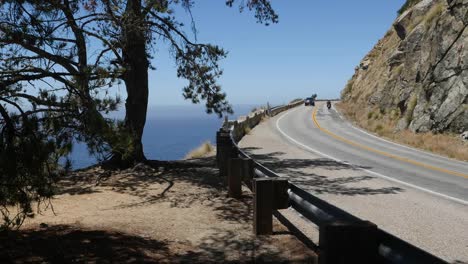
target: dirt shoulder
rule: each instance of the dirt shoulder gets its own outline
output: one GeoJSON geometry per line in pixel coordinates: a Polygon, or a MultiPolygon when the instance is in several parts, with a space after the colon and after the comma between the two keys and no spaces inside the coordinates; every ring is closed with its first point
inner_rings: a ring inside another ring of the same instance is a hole
{"type": "Polygon", "coordinates": [[[313,263],[316,257],[314,253],[289,233],[285,227],[275,220],[275,235],[267,237],[254,237],[252,227],[252,197],[247,188],[243,189],[243,197],[239,200],[228,198],[222,181],[218,176],[218,171],[214,166],[214,158],[210,158],[144,166],[138,166],[132,169],[117,171],[108,171],[98,168],[75,172],[60,183],[60,193],[52,201],[53,209],[50,207],[32,219],[28,219],[19,231],[3,235],[0,239],[0,263],[14,262],[63,263],[75,262],[98,263],[124,262],[175,263],[179,262],[198,263],[233,262],[238,263],[261,262],[304,262],[313,263]]]}

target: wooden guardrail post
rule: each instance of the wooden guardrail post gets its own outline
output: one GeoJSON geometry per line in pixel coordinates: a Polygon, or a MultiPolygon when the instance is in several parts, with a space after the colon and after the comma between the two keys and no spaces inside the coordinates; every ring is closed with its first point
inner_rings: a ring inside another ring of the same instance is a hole
{"type": "Polygon", "coordinates": [[[216,163],[219,168],[221,164],[221,157],[224,153],[223,152],[224,148],[230,143],[228,142],[230,139],[229,132],[226,131],[222,128],[220,128],[216,133],[216,163]]]}
{"type": "Polygon", "coordinates": [[[368,221],[352,222],[337,222],[339,221],[320,226],[319,237],[319,264],[334,264],[357,263],[378,263],[378,230],[376,225],[368,221]]]}
{"type": "Polygon", "coordinates": [[[273,209],[286,209],[289,205],[289,201],[287,193],[288,181],[284,179],[264,178],[255,178],[253,183],[254,199],[254,233],[257,235],[269,235],[273,233],[273,209]]]}
{"type": "Polygon", "coordinates": [[[240,198],[242,193],[241,186],[242,177],[243,171],[243,159],[239,158],[230,158],[229,161],[228,172],[228,176],[227,180],[228,184],[228,195],[233,198],[240,198]]]}
{"type": "Polygon", "coordinates": [[[289,207],[289,199],[288,190],[289,184],[288,180],[275,178],[273,181],[274,187],[273,185],[274,191],[274,209],[285,209],[289,207]]]}
{"type": "Polygon", "coordinates": [[[252,183],[254,176],[254,160],[249,158],[246,158],[242,159],[242,181],[245,182],[247,186],[251,189],[253,188],[253,184],[252,183]]]}
{"type": "Polygon", "coordinates": [[[226,177],[228,174],[228,167],[229,159],[232,158],[236,158],[238,154],[236,148],[233,144],[231,140],[229,132],[222,130],[221,130],[217,132],[217,163],[219,170],[219,175],[222,177],[226,177]]]}
{"type": "Polygon", "coordinates": [[[272,201],[274,196],[273,195],[274,190],[272,180],[267,178],[256,178],[253,183],[254,199],[254,231],[255,235],[268,235],[272,234],[273,230],[272,221],[273,205],[272,201]]]}

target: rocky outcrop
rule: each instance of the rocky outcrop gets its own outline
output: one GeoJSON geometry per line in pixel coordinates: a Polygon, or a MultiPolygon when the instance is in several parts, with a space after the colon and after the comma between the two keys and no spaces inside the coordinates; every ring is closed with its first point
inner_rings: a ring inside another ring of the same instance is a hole
{"type": "Polygon", "coordinates": [[[424,132],[429,131],[440,132],[449,130],[455,132],[462,132],[468,129],[468,0],[423,0],[399,16],[393,26],[361,62],[342,94],[343,101],[354,104],[367,105],[369,110],[377,107],[388,113],[398,111],[399,121],[396,128],[401,129],[408,128],[416,132],[424,132]]]}

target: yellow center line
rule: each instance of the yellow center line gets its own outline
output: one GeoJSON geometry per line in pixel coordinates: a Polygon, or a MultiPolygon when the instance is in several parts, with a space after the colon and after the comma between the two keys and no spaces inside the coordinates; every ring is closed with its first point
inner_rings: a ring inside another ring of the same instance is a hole
{"type": "Polygon", "coordinates": [[[316,126],[323,132],[338,140],[353,146],[375,153],[397,160],[428,169],[444,173],[461,177],[468,178],[468,174],[464,174],[459,172],[448,170],[430,165],[399,156],[382,151],[378,150],[372,148],[352,141],[337,135],[322,127],[321,127],[316,118],[317,108],[316,106],[313,112],[312,118],[316,126]]]}

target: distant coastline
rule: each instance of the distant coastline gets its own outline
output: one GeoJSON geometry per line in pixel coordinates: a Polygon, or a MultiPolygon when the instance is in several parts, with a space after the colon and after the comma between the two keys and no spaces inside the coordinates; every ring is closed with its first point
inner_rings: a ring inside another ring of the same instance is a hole
{"type": "MultiPolygon", "coordinates": [[[[167,105],[169,106],[157,106],[149,107],[147,116],[147,120],[143,137],[144,152],[148,159],[157,160],[175,160],[182,159],[191,149],[195,148],[204,142],[209,141],[215,145],[216,131],[221,125],[224,120],[213,114],[205,114],[203,106],[198,105],[180,106],[167,105]]],[[[85,144],[83,143],[76,143],[70,156],[73,169],[81,169],[92,165],[97,162],[97,158],[89,154],[85,144]]],[[[248,114],[256,105],[234,105],[234,109],[235,113],[229,119],[248,114]]],[[[124,115],[124,111],[116,111],[108,116],[117,119],[123,119],[124,115]]]]}

